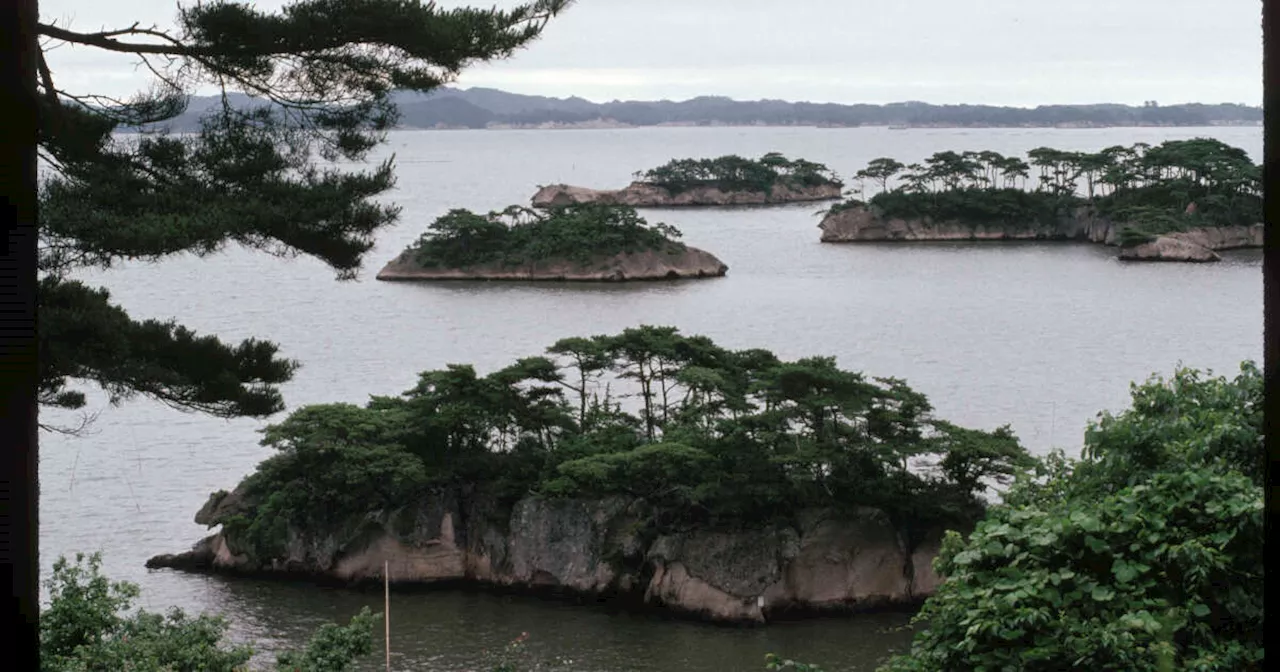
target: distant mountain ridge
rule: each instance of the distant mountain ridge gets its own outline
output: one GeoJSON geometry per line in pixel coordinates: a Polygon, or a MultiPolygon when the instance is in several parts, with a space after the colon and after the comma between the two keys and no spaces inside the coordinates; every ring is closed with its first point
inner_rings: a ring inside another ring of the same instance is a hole
{"type": "MultiPolygon", "coordinates": [[[[1234,104],[1125,105],[1117,104],[1053,105],[1026,108],[983,105],[937,105],[914,101],[881,105],[792,102],[777,100],[741,101],[719,96],[702,96],[683,101],[616,101],[596,103],[577,97],[559,98],[511,93],[495,89],[443,87],[429,93],[399,92],[394,97],[400,109],[400,127],[410,129],[445,129],[679,126],[807,126],[832,127],[881,126],[916,127],[1101,127],[1261,125],[1263,108],[1234,104]]],[[[188,111],[163,125],[180,132],[198,129],[198,117],[218,100],[215,96],[193,97],[188,111]]],[[[234,94],[237,106],[254,100],[242,94],[234,94]]]]}

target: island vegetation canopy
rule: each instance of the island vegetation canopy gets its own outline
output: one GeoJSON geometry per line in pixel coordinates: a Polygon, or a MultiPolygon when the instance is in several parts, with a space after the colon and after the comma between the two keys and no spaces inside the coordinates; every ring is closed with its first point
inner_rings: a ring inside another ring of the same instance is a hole
{"type": "Polygon", "coordinates": [[[507,267],[546,261],[570,261],[585,264],[603,257],[649,251],[677,251],[685,249],[678,229],[663,223],[649,223],[629,206],[591,203],[562,206],[544,212],[517,205],[483,215],[463,209],[455,209],[436,219],[407,251],[415,263],[425,268],[465,268],[490,264],[507,267]]]}
{"type": "Polygon", "coordinates": [[[735,155],[729,155],[708,159],[675,159],[661,166],[636,173],[635,178],[640,182],[657,186],[676,194],[700,187],[712,187],[729,192],[739,191],[768,193],[777,186],[795,190],[821,186],[839,187],[844,185],[826,165],[801,159],[790,159],[777,152],[770,152],[755,160],[735,155]]]}
{"type": "Polygon", "coordinates": [[[1046,147],[1031,150],[1025,159],[992,151],[939,151],[921,162],[908,165],[888,157],[876,158],[854,176],[863,185],[877,190],[869,199],[854,197],[833,207],[833,211],[866,206],[881,217],[1000,225],[1012,227],[1054,226],[1061,218],[1074,216],[1081,208],[1124,225],[1119,237],[1122,244],[1145,242],[1160,234],[1196,227],[1252,226],[1262,222],[1262,169],[1243,150],[1212,138],[1165,141],[1158,145],[1111,146],[1096,152],[1065,151],[1046,147]]]}
{"type": "Polygon", "coordinates": [[[934,417],[926,397],[895,378],[872,378],[839,368],[832,357],[810,357],[788,362],[765,350],[728,350],[701,336],[685,336],[672,327],[641,326],[607,336],[565,338],[549,347],[547,356],[528,357],[483,376],[465,364],[422,373],[416,386],[398,397],[375,397],[365,405],[326,404],[303,407],[265,430],[263,443],[278,450],[236,489],[243,506],[219,519],[226,540],[259,561],[281,556],[290,530],[336,530],[371,513],[401,510],[436,489],[466,487],[510,504],[527,496],[592,498],[618,495],[649,505],[653,530],[756,527],[770,521],[787,522],[802,508],[882,507],[908,535],[946,521],[971,521],[982,512],[982,491],[1030,465],[1030,458],[1007,426],[990,431],[964,428],[934,417]]]}

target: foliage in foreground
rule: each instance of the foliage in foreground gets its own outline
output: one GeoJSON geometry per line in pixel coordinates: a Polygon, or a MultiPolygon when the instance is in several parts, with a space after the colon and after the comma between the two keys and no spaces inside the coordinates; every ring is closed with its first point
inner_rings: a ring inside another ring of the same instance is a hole
{"type": "Polygon", "coordinates": [[[1088,430],[1082,459],[1074,463],[1057,454],[1044,461],[1038,478],[1017,483],[1001,506],[993,507],[967,541],[950,534],[935,565],[946,580],[916,619],[928,627],[917,636],[910,653],[893,658],[885,672],[939,672],[951,670],[1037,670],[1086,669],[1160,672],[1164,670],[1261,670],[1263,657],[1263,446],[1262,377],[1255,365],[1246,362],[1237,378],[1213,377],[1181,367],[1169,381],[1157,377],[1133,388],[1131,409],[1117,415],[1105,414],[1088,430]]]}
{"type": "MultiPolygon", "coordinates": [[[[104,291],[75,279],[85,270],[191,254],[206,257],[232,243],[282,256],[307,255],[323,261],[343,279],[353,277],[378,232],[395,221],[399,209],[376,200],[395,185],[389,160],[367,170],[340,170],[324,160],[362,161],[396,122],[395,90],[431,91],[473,64],[508,57],[536,39],[551,18],[565,9],[572,0],[536,0],[502,9],[477,9],[398,0],[291,0],[268,10],[252,3],[213,0],[182,4],[173,29],[151,26],[148,17],[132,17],[113,29],[78,31],[64,21],[33,21],[40,37],[39,146],[43,171],[39,195],[40,403],[47,407],[82,409],[87,399],[74,383],[100,386],[115,403],[140,394],[177,408],[227,417],[266,417],[284,408],[278,386],[291,378],[297,363],[279,358],[276,345],[252,339],[237,344],[194,333],[172,321],[135,320],[104,291]],[[67,45],[134,57],[157,77],[151,90],[127,102],[67,87],[44,62],[44,52],[67,45]],[[166,133],[166,124],[185,113],[189,93],[210,85],[222,90],[194,133],[166,133]],[[116,129],[141,127],[153,132],[121,135],[116,129]]],[[[76,432],[80,428],[45,425],[46,429],[76,432]]]]}
{"type": "MultiPolygon", "coordinates": [[[[226,643],[227,621],[221,616],[201,615],[193,618],[176,608],[163,615],[140,610],[124,616],[140,593],[136,584],[111,581],[101,573],[101,555],[76,554],[74,564],[62,556],[55,562],[52,576],[47,582],[51,602],[40,618],[41,672],[239,672],[246,669],[253,653],[251,647],[226,643]]],[[[353,669],[355,662],[373,651],[373,627],[377,617],[366,607],[345,626],[327,623],[318,629],[304,650],[279,654],[275,668],[278,672],[346,672],[353,669]]]]}
{"type": "Polygon", "coordinates": [[[482,215],[463,209],[454,209],[434,221],[427,230],[410,248],[410,253],[419,265],[429,268],[463,268],[483,264],[512,266],[543,261],[568,261],[586,263],[596,258],[655,250],[681,251],[684,247],[678,240],[681,234],[676,228],[662,223],[650,224],[630,206],[594,204],[581,204],[560,207],[543,212],[520,206],[510,206],[506,210],[482,215]]]}
{"type": "Polygon", "coordinates": [[[1129,147],[1115,146],[1096,152],[1073,152],[1044,147],[1029,151],[1026,160],[989,151],[939,151],[920,163],[907,165],[890,158],[877,158],[857,173],[858,180],[879,186],[877,191],[869,200],[851,199],[832,208],[831,212],[866,206],[887,218],[950,220],[974,224],[1016,227],[1050,226],[1084,206],[1127,227],[1121,233],[1123,245],[1143,242],[1158,234],[1206,226],[1249,226],[1262,222],[1262,169],[1241,149],[1211,138],[1166,141],[1154,147],[1141,142],[1129,147]],[[1036,170],[1034,188],[1028,187],[1036,170]]]}
{"type": "Polygon", "coordinates": [[[347,404],[306,406],[265,430],[263,443],[278,450],[240,485],[243,507],[218,519],[229,541],[260,559],[278,557],[289,529],[332,530],[343,521],[400,509],[438,488],[479,487],[507,502],[531,494],[553,497],[620,496],[649,503],[654,527],[761,525],[771,520],[789,521],[800,508],[873,506],[885,510],[905,532],[953,520],[972,521],[981,513],[980,492],[992,481],[1006,480],[1029,465],[1029,457],[1008,428],[986,431],[963,428],[934,417],[927,398],[898,379],[869,377],[837,367],[834,358],[812,357],[787,362],[764,350],[728,350],[701,336],[685,336],[673,328],[644,326],[613,335],[563,339],[550,347],[547,356],[527,357],[485,376],[462,364],[421,374],[417,387],[397,397],[376,397],[364,407],[347,404]]]}
{"type": "Polygon", "coordinates": [[[757,159],[748,159],[734,154],[708,159],[675,159],[659,167],[635,173],[635,178],[639,181],[657,186],[676,194],[700,187],[715,187],[727,191],[768,192],[777,185],[797,189],[828,185],[839,186],[843,184],[827,166],[802,159],[790,160],[778,152],[770,152],[757,159]]]}

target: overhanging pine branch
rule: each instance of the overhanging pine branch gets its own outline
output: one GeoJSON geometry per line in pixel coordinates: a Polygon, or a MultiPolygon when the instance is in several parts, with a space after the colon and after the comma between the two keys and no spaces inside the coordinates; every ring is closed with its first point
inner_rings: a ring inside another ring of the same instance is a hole
{"type": "Polygon", "coordinates": [[[119,53],[154,54],[192,57],[217,53],[209,48],[192,47],[184,45],[175,38],[160,31],[147,31],[147,33],[163,37],[172,43],[168,45],[133,43],[127,43],[112,39],[111,35],[125,34],[131,32],[140,32],[136,30],[111,31],[100,33],[81,33],[57,27],[50,24],[38,23],[38,30],[41,35],[55,39],[88,46],[92,46],[119,53]]]}

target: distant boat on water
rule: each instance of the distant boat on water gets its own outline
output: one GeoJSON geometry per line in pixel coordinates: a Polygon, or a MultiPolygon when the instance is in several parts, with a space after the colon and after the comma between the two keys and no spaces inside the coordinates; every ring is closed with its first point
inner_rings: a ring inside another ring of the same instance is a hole
{"type": "Polygon", "coordinates": [[[888,127],[891,130],[905,130],[911,127],[907,125],[892,125],[888,127]]]}

